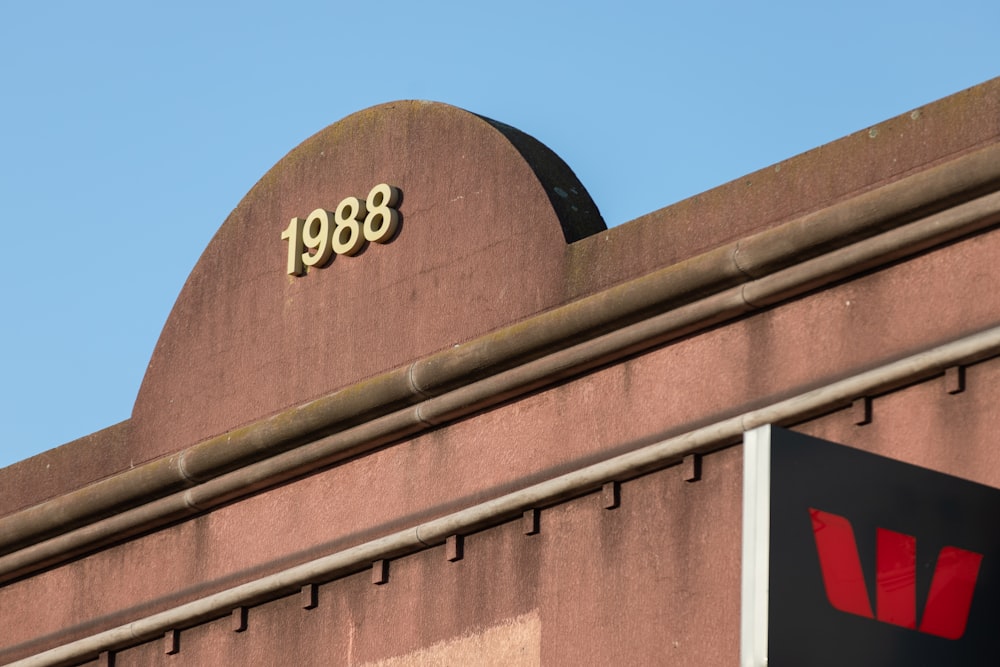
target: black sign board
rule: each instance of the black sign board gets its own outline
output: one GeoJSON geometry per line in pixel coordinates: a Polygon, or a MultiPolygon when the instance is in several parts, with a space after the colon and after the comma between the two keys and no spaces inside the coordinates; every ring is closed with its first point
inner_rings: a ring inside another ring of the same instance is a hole
{"type": "Polygon", "coordinates": [[[745,434],[742,661],[743,667],[871,667],[959,665],[965,667],[1000,664],[1000,490],[776,427],[765,426],[745,434]]]}

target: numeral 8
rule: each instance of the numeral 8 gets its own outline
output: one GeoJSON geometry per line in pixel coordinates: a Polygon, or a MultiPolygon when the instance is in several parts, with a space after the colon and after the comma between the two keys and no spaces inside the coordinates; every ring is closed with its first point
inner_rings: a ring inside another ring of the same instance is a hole
{"type": "Polygon", "coordinates": [[[333,249],[339,255],[353,256],[359,251],[365,242],[365,237],[362,233],[360,221],[366,217],[366,205],[355,197],[348,197],[341,201],[336,210],[334,217],[336,226],[333,232],[333,249]]]}
{"type": "Polygon", "coordinates": [[[394,208],[397,204],[400,197],[399,189],[384,183],[375,186],[369,193],[366,202],[368,211],[364,223],[364,238],[370,242],[385,243],[392,239],[398,227],[399,221],[398,211],[394,208]]]}

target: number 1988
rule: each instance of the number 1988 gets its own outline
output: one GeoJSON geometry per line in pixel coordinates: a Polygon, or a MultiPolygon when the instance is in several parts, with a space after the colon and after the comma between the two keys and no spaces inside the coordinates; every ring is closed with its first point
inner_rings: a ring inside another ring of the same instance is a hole
{"type": "Polygon", "coordinates": [[[334,212],[320,208],[313,211],[305,220],[294,216],[280,238],[288,241],[287,270],[288,275],[302,275],[311,267],[324,267],[334,254],[351,256],[359,252],[366,242],[386,243],[393,238],[398,228],[400,216],[396,208],[401,197],[401,191],[396,187],[383,183],[371,189],[364,202],[355,197],[347,197],[341,201],[334,212]]]}

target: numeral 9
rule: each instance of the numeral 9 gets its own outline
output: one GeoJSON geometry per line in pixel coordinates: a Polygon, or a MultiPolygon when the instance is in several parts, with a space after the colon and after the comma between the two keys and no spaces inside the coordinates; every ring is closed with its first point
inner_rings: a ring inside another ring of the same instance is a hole
{"type": "Polygon", "coordinates": [[[330,238],[330,219],[329,212],[323,209],[316,209],[306,220],[302,230],[302,243],[306,248],[314,251],[313,253],[305,252],[301,253],[302,263],[306,266],[323,266],[330,258],[335,248],[331,247],[330,238]]]}

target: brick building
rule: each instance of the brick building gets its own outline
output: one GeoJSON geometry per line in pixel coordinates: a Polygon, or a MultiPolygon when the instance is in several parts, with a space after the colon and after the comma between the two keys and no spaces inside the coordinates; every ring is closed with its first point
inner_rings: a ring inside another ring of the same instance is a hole
{"type": "Polygon", "coordinates": [[[744,432],[769,423],[1000,488],[1000,289],[1000,78],[945,99],[609,230],[571,169],[537,141],[507,126],[446,105],[403,101],[358,112],[306,140],[265,175],[220,227],[184,286],[156,346],[130,419],[0,471],[0,662],[27,665],[737,665],[740,661],[744,432]]]}

